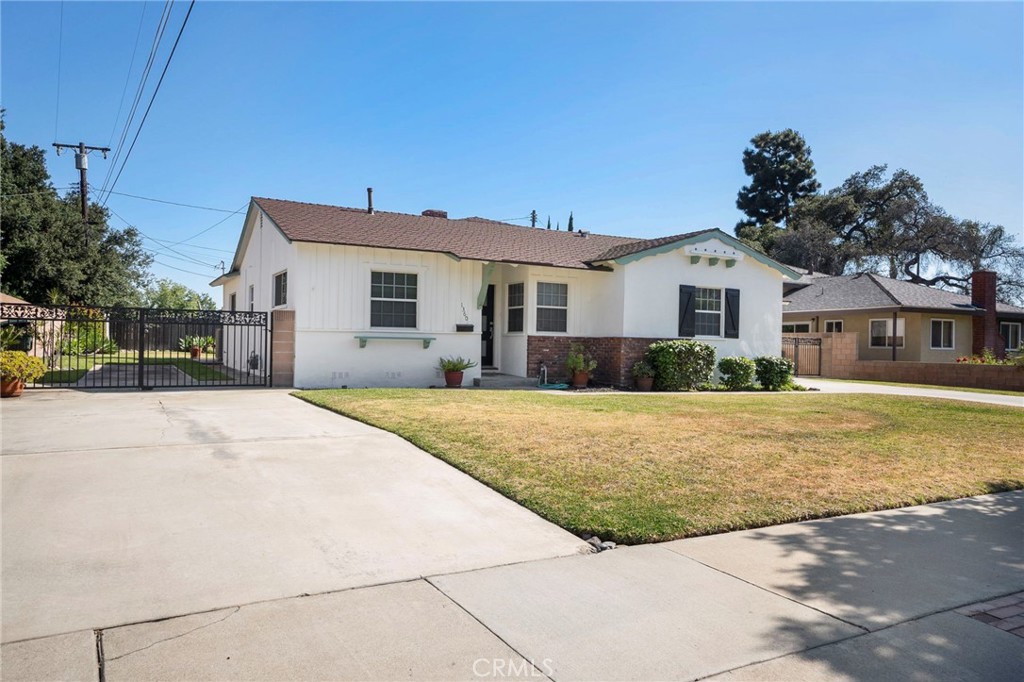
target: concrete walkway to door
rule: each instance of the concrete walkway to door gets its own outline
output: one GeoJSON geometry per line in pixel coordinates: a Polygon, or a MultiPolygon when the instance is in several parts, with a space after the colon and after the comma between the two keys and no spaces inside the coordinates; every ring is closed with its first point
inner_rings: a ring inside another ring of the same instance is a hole
{"type": "Polygon", "coordinates": [[[210,390],[134,392],[31,391],[2,403],[2,641],[8,642],[145,621],[258,602],[574,554],[588,550],[583,542],[397,437],[303,403],[282,390],[210,390]]]}

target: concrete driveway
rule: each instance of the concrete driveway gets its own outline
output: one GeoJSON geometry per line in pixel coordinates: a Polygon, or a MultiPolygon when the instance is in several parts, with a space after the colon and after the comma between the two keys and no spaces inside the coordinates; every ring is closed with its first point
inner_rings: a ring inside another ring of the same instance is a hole
{"type": "Polygon", "coordinates": [[[580,540],[397,437],[313,407],[277,390],[205,390],[169,392],[119,392],[33,391],[2,404],[2,641],[8,642],[171,617],[268,600],[359,587],[579,553],[588,549],[580,540]]]}
{"type": "Polygon", "coordinates": [[[948,399],[1024,408],[1024,396],[958,390],[954,388],[926,388],[907,385],[891,385],[874,382],[864,382],[798,377],[796,382],[824,393],[862,393],[948,399]]]}

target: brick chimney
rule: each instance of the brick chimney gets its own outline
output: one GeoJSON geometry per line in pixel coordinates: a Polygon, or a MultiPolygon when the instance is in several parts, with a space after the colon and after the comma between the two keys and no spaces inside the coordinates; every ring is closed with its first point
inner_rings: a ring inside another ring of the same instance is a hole
{"type": "Polygon", "coordinates": [[[991,349],[1000,358],[1005,357],[1005,347],[999,340],[996,307],[996,298],[997,276],[996,272],[987,270],[980,270],[972,273],[971,300],[973,306],[984,309],[984,315],[972,317],[972,354],[981,354],[985,348],[991,349]]]}

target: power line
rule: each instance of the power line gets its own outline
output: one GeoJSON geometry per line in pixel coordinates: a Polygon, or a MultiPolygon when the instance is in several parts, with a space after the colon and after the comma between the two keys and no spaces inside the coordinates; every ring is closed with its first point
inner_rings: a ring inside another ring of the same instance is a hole
{"type": "Polygon", "coordinates": [[[218,221],[212,225],[185,239],[177,242],[172,242],[172,245],[177,245],[184,244],[210,231],[221,224],[225,222],[233,216],[241,212],[248,207],[248,202],[229,215],[218,221]]]}
{"type": "Polygon", "coordinates": [[[125,81],[118,109],[108,142],[108,147],[112,142],[123,107],[125,97],[136,55],[147,6],[147,2],[142,2],[142,10],[136,36],[132,54],[125,81]]]}
{"type": "Polygon", "coordinates": [[[62,0],[60,8],[60,13],[58,39],[58,57],[56,91],[55,124],[54,139],[58,136],[59,113],[60,105],[61,77],[62,65],[62,42],[63,28],[64,2],[62,0]]]}
{"type": "Polygon", "coordinates": [[[107,197],[116,185],[132,152],[144,125],[152,108],[153,104],[168,70],[170,64],[195,4],[195,0],[191,0],[189,7],[161,74],[139,126],[118,171],[108,189],[107,197]]]}
{"type": "MultiPolygon", "coordinates": [[[[201,273],[180,268],[166,264],[154,259],[154,263],[171,269],[186,273],[203,277],[208,277],[210,273],[201,273]]],[[[216,267],[215,265],[210,267],[216,267]]]]}
{"type": "Polygon", "coordinates": [[[40,190],[31,192],[11,193],[0,195],[0,198],[6,198],[22,196],[28,196],[54,193],[75,188],[75,186],[64,186],[60,187],[56,187],[44,190],[40,190]]]}
{"type": "Polygon", "coordinates": [[[146,239],[157,244],[159,250],[171,252],[188,259],[194,263],[215,269],[216,265],[204,262],[197,259],[193,258],[187,254],[162,244],[157,240],[151,237],[140,229],[137,225],[133,225],[114,210],[107,207],[109,211],[127,226],[132,228],[139,232],[140,235],[146,239]]]}
{"type": "Polygon", "coordinates": [[[165,200],[149,197],[113,191],[109,190],[107,194],[111,194],[160,203],[165,204],[190,208],[218,212],[233,214],[239,212],[225,209],[203,206],[165,200]]]}
{"type": "Polygon", "coordinates": [[[101,189],[101,193],[107,187],[124,147],[124,143],[130,130],[143,95],[148,78],[155,60],[165,30],[170,16],[170,10],[173,4],[173,0],[165,0],[165,4],[158,22],[148,58],[142,72],[133,102],[117,145],[113,160],[104,179],[101,189]]]}

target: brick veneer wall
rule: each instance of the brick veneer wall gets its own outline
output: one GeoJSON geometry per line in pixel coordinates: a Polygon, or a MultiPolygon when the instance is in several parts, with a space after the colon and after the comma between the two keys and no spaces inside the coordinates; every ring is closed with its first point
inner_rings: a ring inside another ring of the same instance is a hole
{"type": "Polygon", "coordinates": [[[295,337],[295,312],[291,310],[273,310],[271,314],[271,352],[272,364],[271,385],[275,387],[292,387],[294,383],[295,337]]]}
{"type": "Polygon", "coordinates": [[[647,346],[660,339],[653,338],[596,337],[537,336],[531,335],[527,341],[527,375],[533,377],[539,376],[541,363],[547,365],[549,381],[568,380],[565,363],[571,343],[577,342],[583,344],[588,354],[598,361],[598,366],[590,378],[596,383],[625,387],[632,386],[633,380],[630,370],[633,364],[642,358],[647,346]]]}
{"type": "Polygon", "coordinates": [[[852,367],[851,376],[845,378],[973,388],[997,390],[1013,390],[1024,391],[1024,369],[1013,366],[992,366],[949,363],[928,363],[897,361],[858,361],[852,367]]]}

